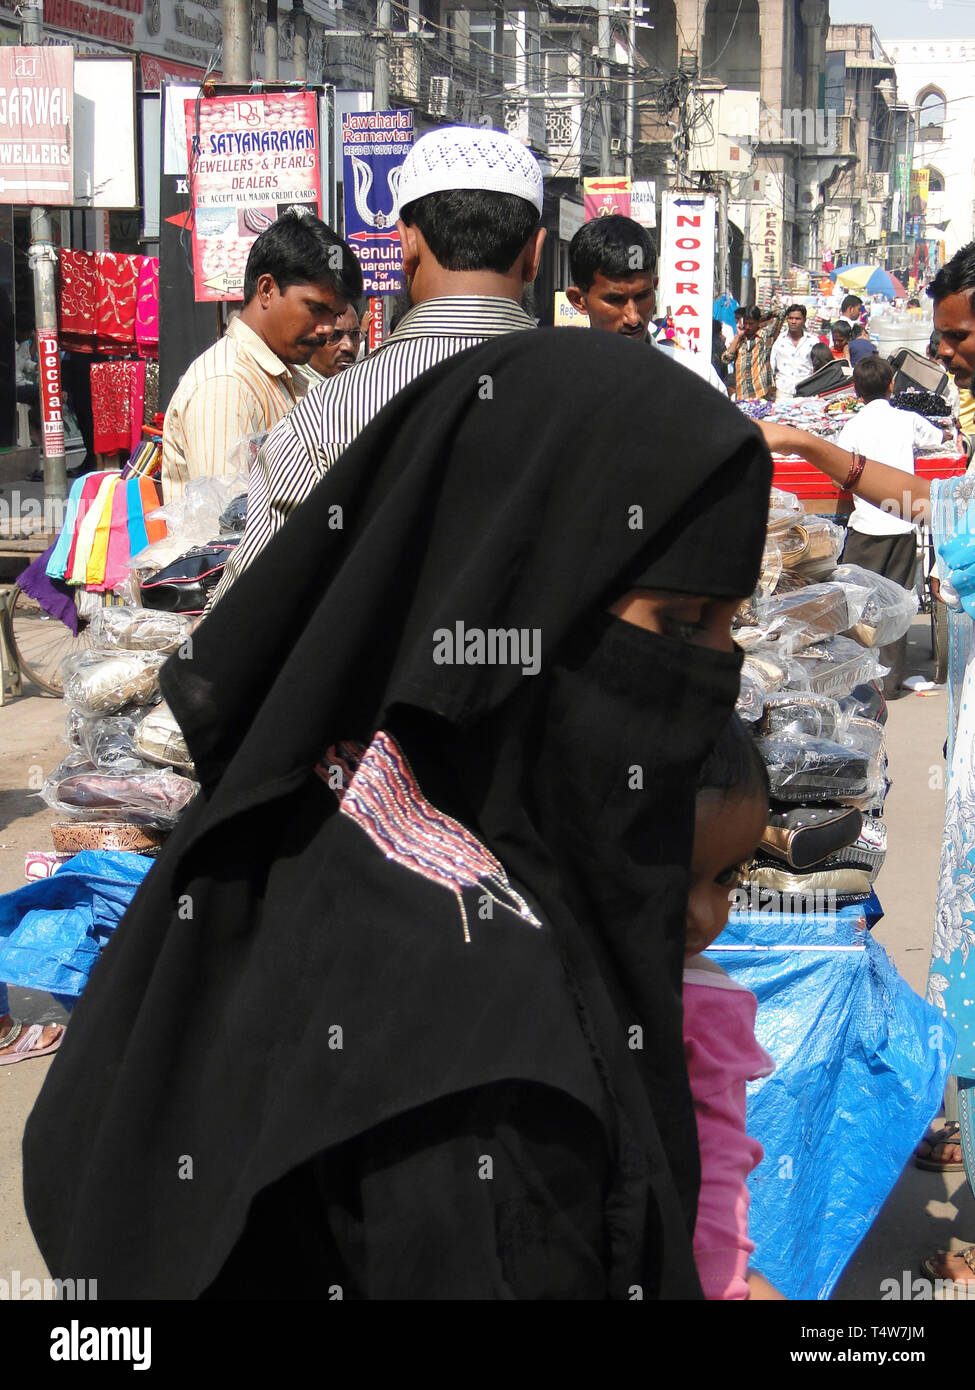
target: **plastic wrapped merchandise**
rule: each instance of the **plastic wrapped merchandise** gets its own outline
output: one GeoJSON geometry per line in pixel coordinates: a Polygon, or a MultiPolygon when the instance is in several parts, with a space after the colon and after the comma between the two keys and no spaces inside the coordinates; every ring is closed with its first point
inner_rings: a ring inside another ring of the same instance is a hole
{"type": "Polygon", "coordinates": [[[919,606],[916,593],[883,576],[855,565],[841,565],[834,572],[833,579],[841,584],[855,586],[856,590],[866,589],[869,595],[858,618],[851,625],[847,634],[868,648],[881,647],[897,640],[908,632],[919,606]]]}
{"type": "Polygon", "coordinates": [[[155,703],[161,698],[158,687],[158,672],[167,658],[165,653],[143,652],[107,652],[92,649],[70,655],[61,663],[65,696],[71,705],[89,715],[116,714],[131,705],[147,705],[155,703]]]}
{"type": "Polygon", "coordinates": [[[182,731],[167,704],[162,701],[155,709],[147,713],[138,726],[136,736],[137,749],[148,761],[193,774],[194,768],[182,731]]]}
{"type": "Polygon", "coordinates": [[[198,788],[196,783],[168,769],[157,768],[124,774],[101,773],[91,762],[72,756],[52,771],[44,785],[41,794],[47,805],[62,818],[98,821],[124,821],[167,829],[171,828],[198,788]]]}
{"type": "Polygon", "coordinates": [[[139,580],[169,565],[194,547],[204,546],[220,533],[220,518],[231,503],[248,489],[248,472],[236,472],[218,476],[210,475],[193,479],[187,484],[182,497],[156,510],[151,515],[166,522],[168,536],[152,543],[130,559],[129,568],[135,572],[139,580]]]}
{"type": "Polygon", "coordinates": [[[841,710],[848,716],[870,719],[881,725],[886,725],[888,713],[882,687],[878,682],[870,681],[857,686],[848,694],[838,700],[841,710]]]}
{"type": "Polygon", "coordinates": [[[740,676],[739,692],[736,703],[736,712],[746,723],[753,723],[761,718],[765,703],[766,691],[764,684],[743,666],[740,676]]]}
{"type": "Polygon", "coordinates": [[[789,668],[786,660],[770,653],[766,646],[760,646],[747,655],[742,666],[738,700],[736,706],[737,712],[747,723],[760,719],[767,696],[783,687],[789,677],[789,668]]]}
{"type": "Polygon", "coordinates": [[[806,631],[802,623],[780,613],[763,623],[756,617],[752,624],[733,628],[734,640],[745,653],[766,651],[783,660],[793,652],[808,644],[806,631]]]}
{"type": "Polygon", "coordinates": [[[87,720],[85,715],[81,711],[68,706],[65,727],[64,741],[71,752],[84,751],[84,733],[87,720]]]}
{"type": "Polygon", "coordinates": [[[140,721],[140,717],[118,715],[83,718],[81,724],[81,749],[87,759],[98,771],[122,774],[144,770],[147,764],[136,746],[135,737],[140,721]]]}
{"type": "Polygon", "coordinates": [[[883,821],[877,816],[865,816],[859,836],[854,843],[832,852],[824,858],[817,868],[854,867],[865,871],[869,874],[871,882],[875,880],[885,860],[887,847],[887,828],[883,821]]]}
{"type": "Polygon", "coordinates": [[[768,534],[779,547],[785,569],[798,571],[808,580],[819,578],[822,572],[829,573],[835,567],[836,559],[842,548],[843,530],[824,517],[804,514],[786,524],[782,517],[770,522],[768,534]]]}
{"type": "Polygon", "coordinates": [[[790,803],[821,802],[828,801],[868,809],[883,792],[882,774],[877,766],[875,751],[847,738],[842,742],[825,738],[781,733],[759,737],[756,744],[767,767],[773,798],[790,803]]]}
{"type": "Polygon", "coordinates": [[[784,569],[781,551],[777,543],[773,537],[767,535],[757,589],[757,594],[762,597],[767,597],[774,593],[777,585],[780,581],[784,569]]]}
{"type": "Polygon", "coordinates": [[[810,911],[832,910],[866,900],[872,893],[872,880],[869,872],[855,867],[843,866],[797,873],[782,865],[770,860],[757,859],[749,864],[744,874],[749,887],[786,898],[795,905],[803,900],[808,901],[810,911]]]}
{"type": "Polygon", "coordinates": [[[845,730],[847,719],[837,702],[829,697],[800,692],[781,692],[767,695],[759,729],[761,735],[802,735],[835,739],[845,730]]]}
{"type": "Polygon", "coordinates": [[[807,690],[813,693],[827,695],[837,700],[841,699],[862,683],[880,680],[888,671],[873,651],[866,649],[850,638],[838,636],[829,641],[815,645],[797,653],[791,658],[788,688],[794,690],[807,690]]]}
{"type": "Polygon", "coordinates": [[[845,540],[845,531],[827,518],[810,515],[796,530],[805,535],[805,549],[793,558],[789,569],[812,584],[832,577],[845,540]]]}
{"type": "Polygon", "coordinates": [[[776,620],[791,620],[794,639],[793,649],[811,646],[844,632],[858,621],[869,598],[870,590],[849,584],[845,585],[830,582],[806,586],[791,593],[783,594],[760,600],[756,606],[759,623],[772,631],[776,620]]]}
{"type": "Polygon", "coordinates": [[[178,649],[190,635],[194,624],[193,618],[183,614],[162,612],[141,607],[101,607],[92,621],[90,629],[92,646],[97,649],[172,652],[178,649]]]}

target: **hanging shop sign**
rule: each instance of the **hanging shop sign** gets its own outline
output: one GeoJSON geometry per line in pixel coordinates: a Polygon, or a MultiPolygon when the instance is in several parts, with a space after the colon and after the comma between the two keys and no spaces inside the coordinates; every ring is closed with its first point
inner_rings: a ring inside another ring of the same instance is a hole
{"type": "Polygon", "coordinates": [[[186,99],[184,111],[193,221],[192,235],[195,295],[197,302],[242,299],[246,260],[254,240],[284,212],[296,207],[321,216],[321,151],[316,97],[312,92],[186,99]]]}
{"type": "Polygon", "coordinates": [[[583,226],[585,219],[584,210],[581,205],[565,197],[559,197],[559,239],[570,243],[578,230],[583,226]]]}
{"type": "Polygon", "coordinates": [[[930,168],[926,167],[921,168],[912,168],[910,178],[910,215],[916,218],[926,215],[929,193],[930,168]]]}
{"type": "Polygon", "coordinates": [[[63,409],[59,344],[56,333],[38,332],[38,376],[41,412],[44,457],[51,458],[63,456],[65,451],[63,409]]]}
{"type": "Polygon", "coordinates": [[[74,182],[77,207],[133,209],[139,206],[136,172],[135,61],[131,55],[105,58],[80,56],[75,59],[74,144],[74,182]]]}
{"type": "Polygon", "coordinates": [[[630,217],[640,225],[648,229],[656,228],[656,186],[655,181],[645,180],[634,180],[631,186],[631,208],[630,217]]]}
{"type": "Polygon", "coordinates": [[[590,324],[589,316],[576,309],[569,301],[565,291],[557,291],[554,296],[553,313],[554,327],[577,327],[588,328],[590,324]]]}
{"type": "Polygon", "coordinates": [[[662,197],[660,266],[657,299],[658,311],[672,318],[681,345],[692,348],[710,348],[714,293],[715,235],[716,200],[713,195],[672,192],[665,192],[662,197]]]}
{"type": "Polygon", "coordinates": [[[779,277],[781,264],[782,230],[782,216],[781,209],[771,204],[764,204],[753,211],[757,213],[757,225],[758,243],[755,249],[755,274],[760,277],[766,276],[779,277]]]}
{"type": "Polygon", "coordinates": [[[355,252],[362,269],[365,293],[369,295],[395,294],[403,285],[402,251],[396,226],[398,211],[398,187],[400,171],[414,140],[413,112],[408,110],[377,112],[347,112],[342,116],[345,236],[355,252]]]}
{"type": "Polygon", "coordinates": [[[386,334],[385,300],[380,296],[371,296],[368,301],[370,317],[368,334],[367,351],[371,353],[384,341],[386,334]]]}
{"type": "Polygon", "coordinates": [[[72,127],[73,123],[73,52],[67,47],[4,46],[0,48],[0,202],[24,205],[69,206],[73,203],[72,127]]]}
{"type": "Polygon", "coordinates": [[[585,221],[608,215],[631,216],[631,187],[630,180],[626,178],[591,177],[584,179],[584,199],[585,221]]]}

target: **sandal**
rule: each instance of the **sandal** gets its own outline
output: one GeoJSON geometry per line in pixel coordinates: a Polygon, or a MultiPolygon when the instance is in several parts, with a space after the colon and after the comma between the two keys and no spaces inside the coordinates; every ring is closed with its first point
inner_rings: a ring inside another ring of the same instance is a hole
{"type": "Polygon", "coordinates": [[[926,1157],[915,1152],[914,1162],[916,1167],[927,1171],[946,1172],[964,1172],[964,1164],[961,1160],[941,1161],[933,1157],[935,1148],[949,1145],[960,1148],[961,1142],[959,1123],[955,1121],[947,1121],[941,1129],[932,1132],[921,1141],[929,1147],[929,1153],[926,1157]]]}
{"type": "Polygon", "coordinates": [[[939,1252],[937,1256],[922,1260],[920,1267],[925,1277],[933,1282],[932,1299],[939,1300],[975,1301],[975,1246],[970,1246],[958,1251],[939,1252]],[[952,1280],[937,1272],[935,1264],[944,1254],[962,1259],[972,1272],[972,1278],[967,1280],[952,1280]]]}
{"type": "Polygon", "coordinates": [[[46,1024],[33,1024],[26,1027],[23,1022],[13,1020],[7,1032],[0,1040],[0,1065],[12,1064],[51,1054],[60,1047],[65,1029],[60,1024],[55,1039],[47,1045],[41,1045],[46,1024]]]}

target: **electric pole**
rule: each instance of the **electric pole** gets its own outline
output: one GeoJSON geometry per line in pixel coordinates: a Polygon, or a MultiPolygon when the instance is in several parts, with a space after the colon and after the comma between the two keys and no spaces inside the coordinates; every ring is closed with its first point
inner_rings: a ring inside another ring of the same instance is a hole
{"type": "Polygon", "coordinates": [[[223,58],[222,65],[224,81],[229,84],[248,85],[251,79],[250,46],[251,17],[250,0],[222,0],[223,58]]]}
{"type": "Polygon", "coordinates": [[[597,33],[600,64],[600,173],[604,178],[610,174],[611,145],[611,123],[609,96],[611,27],[610,23],[609,0],[598,0],[598,28],[597,33]]]}
{"type": "MultiPolygon", "coordinates": [[[[67,484],[63,429],[48,431],[45,397],[53,396],[59,401],[63,419],[63,395],[61,387],[56,282],[57,252],[53,238],[53,227],[50,213],[44,207],[32,206],[30,210],[31,241],[29,259],[33,277],[36,337],[38,349],[38,383],[42,421],[45,522],[51,521],[51,529],[60,529],[59,513],[67,496],[67,484]]],[[[22,7],[22,38],[25,46],[40,46],[43,38],[42,15],[42,0],[24,0],[22,7]]]]}
{"type": "Polygon", "coordinates": [[[265,31],[265,80],[270,83],[278,81],[279,73],[278,46],[278,0],[267,0],[265,31]]]}
{"type": "Polygon", "coordinates": [[[294,31],[293,43],[294,47],[293,56],[294,76],[296,80],[304,82],[307,80],[307,45],[308,23],[302,0],[293,0],[292,11],[294,31]]]}
{"type": "Polygon", "coordinates": [[[636,0],[628,0],[628,63],[626,97],[626,120],[625,139],[626,143],[625,164],[625,176],[632,180],[633,174],[635,100],[635,68],[636,28],[636,0]]]}
{"type": "Polygon", "coordinates": [[[377,37],[374,66],[374,111],[386,111],[390,105],[389,86],[390,65],[389,36],[391,25],[391,0],[377,0],[377,37]]]}

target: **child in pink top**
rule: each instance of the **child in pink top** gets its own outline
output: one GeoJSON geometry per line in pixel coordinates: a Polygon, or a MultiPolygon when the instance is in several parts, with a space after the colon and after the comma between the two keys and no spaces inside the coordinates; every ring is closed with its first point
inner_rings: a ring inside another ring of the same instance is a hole
{"type": "Polygon", "coordinates": [[[748,1272],[748,1257],[755,1247],[748,1237],[748,1175],[761,1160],[764,1150],[746,1131],[746,1082],[770,1074],[775,1064],[758,1044],[754,1035],[757,999],[702,954],[726,926],[731,891],[738,885],[740,868],[752,855],[767,823],[769,784],[764,762],[737,715],[733,715],[699,777],[689,892],[683,997],[685,1053],[694,1103],[701,1163],[701,1183],[693,1248],[705,1298],[712,1300],[783,1297],[760,1275],[748,1272]]]}

